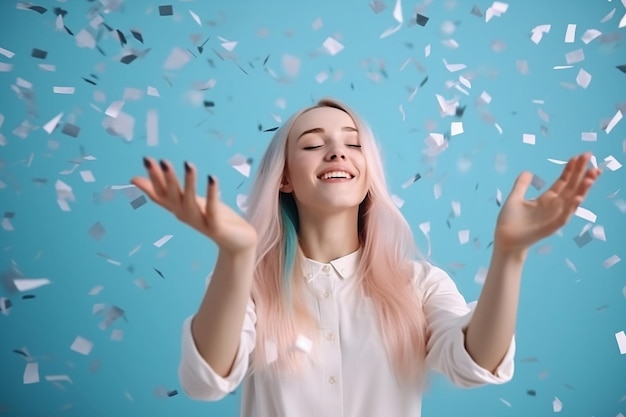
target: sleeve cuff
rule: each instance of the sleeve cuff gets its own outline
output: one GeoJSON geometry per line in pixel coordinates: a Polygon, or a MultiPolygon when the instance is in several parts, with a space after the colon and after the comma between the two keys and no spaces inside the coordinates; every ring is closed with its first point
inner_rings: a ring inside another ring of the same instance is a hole
{"type": "Polygon", "coordinates": [[[454,327],[453,342],[453,354],[454,360],[459,366],[459,377],[456,383],[461,386],[468,387],[478,386],[488,384],[503,384],[510,381],[514,374],[514,358],[516,347],[515,340],[515,336],[512,337],[509,347],[503,359],[496,369],[494,373],[482,367],[474,361],[465,347],[465,331],[473,314],[473,308],[471,312],[461,318],[459,325],[454,327]]]}
{"type": "Polygon", "coordinates": [[[179,379],[183,389],[189,397],[199,400],[214,401],[222,399],[231,392],[235,390],[244,378],[248,368],[248,356],[240,344],[237,350],[236,356],[230,373],[227,377],[222,377],[214,371],[199,353],[195,344],[191,330],[192,315],[183,322],[182,337],[182,345],[181,358],[179,366],[179,379]]]}

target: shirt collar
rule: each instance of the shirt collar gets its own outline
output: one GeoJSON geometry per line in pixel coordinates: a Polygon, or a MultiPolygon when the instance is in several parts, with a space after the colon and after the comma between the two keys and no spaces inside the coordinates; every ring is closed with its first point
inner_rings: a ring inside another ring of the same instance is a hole
{"type": "Polygon", "coordinates": [[[302,264],[304,274],[304,278],[308,281],[310,281],[326,268],[330,268],[334,269],[338,276],[342,279],[347,279],[353,276],[358,266],[362,250],[360,248],[349,254],[331,261],[328,263],[324,263],[305,257],[304,258],[302,264]]]}

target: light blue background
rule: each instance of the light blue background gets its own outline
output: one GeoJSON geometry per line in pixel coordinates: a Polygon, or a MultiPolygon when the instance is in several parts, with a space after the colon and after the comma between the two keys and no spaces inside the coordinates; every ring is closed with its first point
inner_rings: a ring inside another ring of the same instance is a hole
{"type": "MultiPolygon", "coordinates": [[[[238,416],[240,391],[218,403],[195,402],[185,397],[177,380],[181,324],[199,305],[207,275],[216,260],[216,246],[151,202],[134,211],[129,202],[138,195],[118,190],[109,200],[97,197],[143,173],[142,155],[170,159],[181,171],[184,159],[194,162],[202,173],[219,177],[223,200],[235,208],[237,194],[246,194],[251,182],[228,163],[237,153],[253,159],[252,176],[272,134],[258,130],[278,126],[272,115],[285,119],[294,111],[328,94],[348,103],[367,119],[382,144],[390,191],[405,201],[402,210],[414,230],[416,241],[425,252],[428,244],[418,225],[430,221],[433,260],[449,272],[468,301],[476,300],[481,289],[473,277],[489,263],[491,238],[498,210],[495,199],[498,187],[506,197],[517,175],[526,168],[551,184],[563,168],[546,159],[566,159],[588,149],[601,162],[610,155],[625,163],[626,121],[621,120],[609,135],[602,128],[626,103],[626,75],[615,67],[626,63],[623,30],[617,27],[626,9],[620,1],[512,1],[505,13],[488,21],[470,13],[474,4],[484,13],[492,2],[435,1],[430,4],[402,2],[403,28],[384,40],[379,35],[395,24],[392,1],[385,0],[386,9],[376,15],[366,1],[182,1],[173,3],[174,16],[159,16],[157,1],[126,1],[120,9],[99,12],[108,25],[123,32],[132,48],[151,51],[128,65],[118,62],[123,49],[116,37],[101,26],[99,44],[106,56],[91,48],[80,48],[66,31],[55,31],[54,7],[66,8],[65,25],[75,34],[90,27],[89,10],[107,2],[41,2],[49,10],[44,14],[17,9],[13,0],[0,3],[0,46],[16,54],[0,60],[13,66],[11,71],[0,73],[1,132],[7,141],[0,149],[0,208],[15,230],[0,229],[1,294],[14,305],[0,319],[0,415],[15,416],[238,416]],[[136,120],[132,141],[109,135],[102,126],[105,108],[122,98],[127,87],[142,90],[143,98],[126,101],[122,110],[136,120]],[[435,132],[449,134],[450,122],[462,120],[465,132],[451,139],[449,147],[431,162],[422,156],[431,121],[435,132]],[[174,47],[192,50],[197,55],[179,70],[163,70],[163,64],[174,47]],[[97,303],[122,308],[126,314],[105,331],[98,326],[105,316],[91,313],[97,303]],[[435,95],[458,99],[466,109],[462,118],[441,117],[435,95]],[[216,79],[216,86],[200,95],[216,104],[209,111],[187,99],[195,83],[216,79]],[[12,291],[12,278],[48,278],[52,284],[24,293],[12,291]],[[55,183],[60,180],[72,187],[76,199],[67,213],[56,202],[55,183]],[[13,350],[26,350],[39,367],[40,383],[23,385],[26,358],[13,350]],[[301,59],[299,74],[281,83],[270,74],[287,77],[281,63],[284,53],[301,59]],[[146,145],[146,112],[157,110],[159,146],[146,145]],[[33,84],[35,114],[12,88],[21,78],[33,84]],[[553,70],[555,65],[565,65],[565,54],[582,47],[586,58],[569,69],[553,70]],[[336,36],[346,48],[332,57],[320,46],[328,36],[336,36]],[[69,349],[77,335],[94,342],[87,357],[69,349]],[[538,45],[529,40],[532,28],[551,23],[551,28],[538,45]],[[445,84],[458,81],[461,74],[472,82],[467,96],[445,84]],[[238,43],[230,59],[220,59],[215,52],[226,53],[219,36],[238,43]],[[12,133],[25,120],[38,127],[24,140],[12,133]],[[593,76],[587,89],[575,85],[580,67],[593,76]],[[41,128],[61,111],[65,116],[51,135],[41,128]],[[107,232],[99,242],[91,237],[88,230],[98,221],[107,232]],[[580,35],[593,27],[604,35],[584,45],[580,35]],[[60,132],[67,121],[81,127],[77,139],[60,132]],[[575,43],[564,43],[567,24],[577,24],[575,43]],[[190,36],[211,37],[200,55],[190,36]],[[430,19],[424,28],[411,23],[418,9],[430,19]],[[383,65],[387,76],[376,83],[366,76],[383,65]],[[442,62],[466,64],[468,69],[450,74],[442,62]],[[46,382],[46,375],[68,375],[73,383],[46,382]],[[53,94],[53,86],[74,86],[74,95],[53,94]],[[457,234],[462,229],[470,229],[470,244],[460,245],[457,234]],[[487,110],[500,125],[504,134],[480,117],[487,110]],[[492,104],[477,106],[477,99],[484,90],[492,96],[492,104]],[[461,217],[450,218],[452,200],[462,204],[461,217]],[[78,171],[91,170],[96,182],[84,183],[78,171]],[[597,142],[582,142],[581,132],[597,132],[597,142]],[[406,189],[400,186],[418,171],[423,177],[406,189]],[[174,237],[160,249],[152,244],[168,233],[174,237]],[[83,153],[94,156],[66,175],[83,153]],[[44,60],[31,57],[33,47],[49,52],[44,60]],[[522,143],[523,133],[536,134],[536,145],[522,143]],[[428,75],[428,81],[409,102],[410,92],[428,75]],[[517,60],[527,60],[529,74],[516,70],[517,60]],[[501,53],[491,50],[492,41],[502,41],[506,47],[501,53]],[[441,41],[452,38],[460,44],[455,50],[444,46],[441,41]],[[314,76],[328,70],[330,78],[320,85],[314,76]],[[130,28],[143,33],[144,46],[132,37],[130,28]],[[123,330],[123,341],[110,340],[114,329],[123,330]],[[506,170],[495,169],[498,156],[506,158],[506,170]],[[148,85],[157,88],[161,97],[146,96],[148,85]],[[442,183],[442,197],[434,199],[435,183],[442,183]],[[42,71],[38,64],[55,64],[55,72],[42,71]],[[450,35],[440,29],[448,22],[456,28],[450,35]],[[539,119],[539,107],[551,117],[547,123],[539,119]],[[134,282],[143,278],[151,287],[143,290],[134,282]],[[419,62],[422,72],[412,63],[401,69],[407,58],[419,62]],[[201,17],[202,27],[192,19],[189,9],[201,17]],[[105,287],[98,295],[87,295],[97,285],[105,287]],[[317,17],[324,23],[317,31],[311,27],[317,17]],[[97,87],[83,80],[97,74],[97,87]],[[275,106],[278,98],[286,99],[286,109],[275,106]],[[471,163],[468,170],[458,169],[463,160],[471,163]],[[178,389],[172,398],[158,393],[178,389]],[[433,52],[426,58],[423,49],[430,44],[433,52]],[[616,8],[610,21],[599,21],[616,8]],[[96,100],[95,93],[105,94],[103,103],[96,100]],[[98,253],[118,261],[117,267],[98,253]]],[[[525,267],[518,321],[516,375],[510,384],[460,391],[439,377],[424,398],[423,416],[551,416],[555,396],[564,404],[560,416],[613,416],[626,412],[626,355],[620,355],[615,334],[626,329],[626,264],[622,261],[607,269],[602,262],[612,256],[626,257],[625,218],[617,202],[624,199],[625,169],[606,170],[581,206],[594,212],[607,237],[578,248],[573,239],[588,222],[576,216],[557,234],[533,246],[525,267]],[[567,266],[566,258],[575,264],[577,273],[567,266]]],[[[541,192],[530,188],[528,199],[541,192]]]]}

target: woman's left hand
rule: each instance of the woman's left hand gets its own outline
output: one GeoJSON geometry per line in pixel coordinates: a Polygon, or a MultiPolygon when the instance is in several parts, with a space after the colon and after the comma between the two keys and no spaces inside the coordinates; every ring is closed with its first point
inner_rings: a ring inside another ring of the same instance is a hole
{"type": "Polygon", "coordinates": [[[532,180],[533,175],[529,172],[524,172],[519,175],[499,214],[496,225],[494,245],[500,250],[507,252],[524,251],[536,242],[554,233],[566,223],[586,196],[588,191],[601,173],[600,169],[593,168],[587,169],[587,164],[591,156],[589,152],[570,158],[559,178],[550,188],[537,198],[532,200],[525,200],[524,196],[532,180]]]}

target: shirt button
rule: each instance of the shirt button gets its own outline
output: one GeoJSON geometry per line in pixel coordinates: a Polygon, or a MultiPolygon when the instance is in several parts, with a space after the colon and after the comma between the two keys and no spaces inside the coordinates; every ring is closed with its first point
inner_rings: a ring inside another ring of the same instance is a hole
{"type": "Polygon", "coordinates": [[[335,379],[334,376],[332,376],[329,378],[329,382],[330,384],[334,384],[335,383],[335,379]]]}
{"type": "Polygon", "coordinates": [[[324,265],[322,269],[324,270],[322,271],[328,274],[330,271],[330,266],[326,265],[324,265]]]}
{"type": "Polygon", "coordinates": [[[331,341],[333,338],[333,334],[332,332],[328,332],[326,335],[326,339],[329,341],[331,341]]]}
{"type": "Polygon", "coordinates": [[[322,293],[322,295],[324,298],[328,298],[330,294],[328,293],[330,292],[326,291],[322,293]]]}

